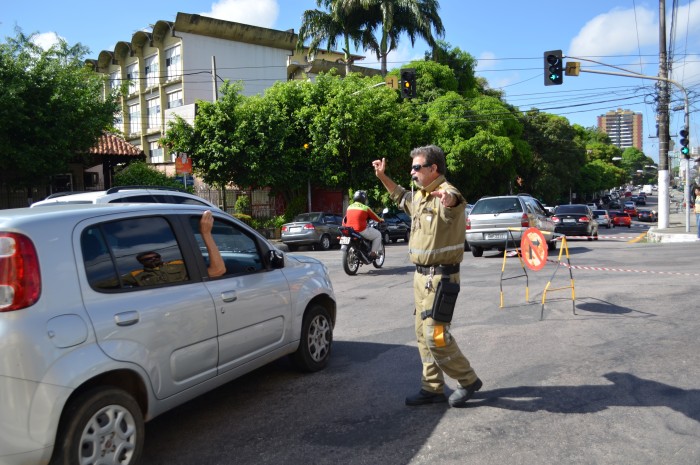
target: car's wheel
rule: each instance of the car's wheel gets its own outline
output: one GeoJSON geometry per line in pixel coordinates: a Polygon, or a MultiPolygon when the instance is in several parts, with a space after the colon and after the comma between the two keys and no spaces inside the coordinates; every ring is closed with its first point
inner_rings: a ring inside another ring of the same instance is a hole
{"type": "Polygon", "coordinates": [[[383,243],[381,246],[380,255],[377,259],[373,260],[372,263],[375,268],[380,268],[383,266],[385,259],[385,249],[383,243]]]}
{"type": "Polygon", "coordinates": [[[406,231],[404,238],[404,242],[409,242],[410,236],[410,232],[408,231],[406,231]]]}
{"type": "Polygon", "coordinates": [[[382,240],[383,244],[388,244],[391,240],[388,232],[384,232],[382,235],[382,240]]]}
{"type": "Polygon", "coordinates": [[[52,460],[52,465],[65,464],[113,464],[126,465],[138,463],[142,452],[145,432],[143,414],[133,397],[121,389],[100,387],[86,391],[70,401],[63,413],[52,460]]]}
{"type": "Polygon", "coordinates": [[[470,249],[470,247],[467,241],[465,239],[464,246],[464,251],[469,251],[470,249]]]}
{"type": "Polygon", "coordinates": [[[483,248],[475,246],[470,246],[472,254],[475,257],[481,257],[483,254],[483,248]]]}
{"type": "Polygon", "coordinates": [[[391,239],[392,244],[393,243],[397,243],[398,242],[398,238],[395,238],[391,239]]]}
{"type": "Polygon", "coordinates": [[[358,271],[360,264],[355,255],[356,253],[354,246],[349,246],[344,250],[342,252],[342,256],[343,268],[347,275],[355,275],[358,271]]]}
{"type": "Polygon", "coordinates": [[[332,333],[332,322],[328,310],[324,307],[318,304],[314,304],[307,309],[303,319],[301,333],[300,344],[297,350],[293,355],[293,359],[296,365],[302,370],[308,372],[315,372],[323,369],[327,364],[330,354],[333,336],[332,333]]]}
{"type": "Polygon", "coordinates": [[[552,241],[548,242],[548,251],[555,251],[557,246],[557,241],[552,241]]]}
{"type": "Polygon", "coordinates": [[[329,250],[331,247],[331,243],[330,236],[326,234],[324,234],[315,248],[319,250],[329,250]]]}
{"type": "Polygon", "coordinates": [[[627,228],[631,228],[631,224],[627,226],[629,227],[627,228]]]}
{"type": "Polygon", "coordinates": [[[296,245],[287,244],[287,246],[290,252],[293,252],[298,250],[298,246],[296,245]]]}

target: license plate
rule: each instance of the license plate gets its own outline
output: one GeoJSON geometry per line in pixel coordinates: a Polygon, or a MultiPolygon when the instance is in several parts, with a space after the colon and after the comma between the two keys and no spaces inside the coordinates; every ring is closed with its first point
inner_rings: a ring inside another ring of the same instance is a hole
{"type": "Polygon", "coordinates": [[[485,239],[490,240],[505,240],[506,238],[506,233],[485,233],[484,235],[485,239]]]}
{"type": "Polygon", "coordinates": [[[563,222],[566,223],[574,223],[577,221],[574,219],[563,219],[563,222]]]}
{"type": "Polygon", "coordinates": [[[341,245],[345,245],[350,244],[350,237],[346,236],[341,236],[339,241],[341,245]]]}
{"type": "Polygon", "coordinates": [[[301,229],[301,227],[290,227],[289,230],[290,233],[299,232],[301,229]]]}

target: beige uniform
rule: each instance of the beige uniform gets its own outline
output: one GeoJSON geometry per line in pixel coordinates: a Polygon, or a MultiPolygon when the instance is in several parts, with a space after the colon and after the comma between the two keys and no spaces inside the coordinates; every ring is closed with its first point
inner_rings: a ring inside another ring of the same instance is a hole
{"type": "MultiPolygon", "coordinates": [[[[418,266],[413,281],[415,308],[415,329],[419,351],[423,366],[421,386],[424,390],[435,393],[442,393],[444,388],[444,373],[458,381],[461,386],[468,386],[477,380],[477,375],[449,332],[449,324],[433,320],[429,317],[423,319],[421,313],[432,308],[436,289],[441,277],[440,266],[451,266],[455,268],[463,261],[465,234],[465,210],[466,202],[457,189],[446,181],[445,177],[441,175],[430,184],[413,193],[398,185],[391,194],[392,199],[412,217],[412,227],[409,242],[409,256],[412,262],[418,266]],[[436,190],[446,190],[458,197],[459,201],[456,206],[449,208],[443,206],[439,198],[429,195],[436,190]]],[[[448,275],[451,282],[460,283],[460,275],[458,270],[448,275]]]]}

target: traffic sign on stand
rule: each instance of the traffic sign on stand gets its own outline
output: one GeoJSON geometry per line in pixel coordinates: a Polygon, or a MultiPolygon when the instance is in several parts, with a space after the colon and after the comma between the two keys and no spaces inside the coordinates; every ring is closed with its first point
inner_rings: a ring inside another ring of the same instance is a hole
{"type": "Polygon", "coordinates": [[[546,263],[548,255],[548,245],[542,233],[537,228],[531,227],[524,231],[521,238],[521,255],[527,267],[535,271],[542,269],[546,263]]]}

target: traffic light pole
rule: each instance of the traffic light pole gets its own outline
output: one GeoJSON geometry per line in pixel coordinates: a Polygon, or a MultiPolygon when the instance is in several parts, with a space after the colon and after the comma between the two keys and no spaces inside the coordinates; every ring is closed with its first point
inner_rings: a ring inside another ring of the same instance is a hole
{"type": "MultiPolygon", "coordinates": [[[[669,227],[669,206],[670,205],[669,186],[668,149],[668,140],[663,141],[660,136],[659,168],[658,173],[659,202],[658,229],[664,229],[669,227]]],[[[664,77],[644,75],[627,70],[627,73],[621,73],[609,71],[589,70],[581,68],[578,72],[583,72],[645,79],[649,79],[673,84],[681,90],[684,96],[685,128],[689,128],[689,101],[686,89],[679,83],[671,79],[664,77]]],[[[686,208],[686,232],[689,232],[690,215],[689,198],[690,189],[689,170],[689,160],[687,160],[686,179],[684,193],[686,208]]],[[[615,68],[624,69],[587,59],[573,57],[565,57],[584,61],[588,61],[615,68]]]]}

